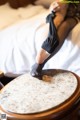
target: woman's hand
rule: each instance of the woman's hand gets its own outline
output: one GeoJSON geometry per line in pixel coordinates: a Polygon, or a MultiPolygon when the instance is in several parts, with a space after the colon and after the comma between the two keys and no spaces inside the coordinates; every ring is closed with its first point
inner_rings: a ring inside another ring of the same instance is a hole
{"type": "Polygon", "coordinates": [[[60,8],[59,2],[56,1],[51,4],[49,10],[50,8],[50,12],[53,11],[55,12],[59,10],[60,8]]]}
{"type": "Polygon", "coordinates": [[[64,9],[66,9],[68,5],[65,3],[63,3],[59,0],[54,1],[52,4],[51,3],[49,10],[50,8],[50,12],[54,11],[55,12],[60,11],[64,11],[64,9]]]}
{"type": "Polygon", "coordinates": [[[32,67],[32,68],[30,72],[31,76],[35,77],[39,77],[41,74],[42,69],[44,65],[44,63],[42,64],[35,63],[32,67]]]}

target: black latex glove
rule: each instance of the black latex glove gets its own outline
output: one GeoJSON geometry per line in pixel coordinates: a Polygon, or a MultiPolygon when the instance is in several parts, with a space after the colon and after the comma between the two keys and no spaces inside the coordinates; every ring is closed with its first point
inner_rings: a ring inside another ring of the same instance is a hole
{"type": "Polygon", "coordinates": [[[42,69],[44,65],[45,64],[39,64],[35,63],[32,67],[32,68],[31,72],[30,72],[33,77],[39,77],[41,74],[42,69]]]}

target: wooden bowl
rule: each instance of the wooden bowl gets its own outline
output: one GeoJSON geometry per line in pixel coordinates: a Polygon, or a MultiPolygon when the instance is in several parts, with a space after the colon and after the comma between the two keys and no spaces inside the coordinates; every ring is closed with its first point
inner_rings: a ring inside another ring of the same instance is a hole
{"type": "MultiPolygon", "coordinates": [[[[69,71],[62,70],[56,69],[58,70],[52,69],[49,70],[43,70],[41,76],[39,77],[45,76],[43,75],[53,76],[59,73],[63,73],[68,72],[74,74],[72,75],[76,77],[77,85],[77,86],[73,94],[66,100],[62,103],[58,105],[47,110],[46,110],[39,112],[34,113],[22,114],[9,111],[11,110],[6,110],[1,103],[0,107],[0,111],[6,114],[8,119],[9,120],[73,120],[74,117],[74,120],[77,120],[77,114],[78,108],[80,104],[80,78],[78,77],[79,76],[69,71]]],[[[1,90],[1,94],[2,92],[6,86],[1,90]]]]}

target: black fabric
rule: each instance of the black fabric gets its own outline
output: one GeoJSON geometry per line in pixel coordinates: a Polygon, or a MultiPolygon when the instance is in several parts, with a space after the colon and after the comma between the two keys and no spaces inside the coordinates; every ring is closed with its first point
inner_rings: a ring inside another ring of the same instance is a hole
{"type": "Polygon", "coordinates": [[[47,39],[43,42],[42,47],[43,49],[47,51],[47,52],[51,54],[52,52],[53,54],[53,52],[58,45],[59,43],[57,32],[56,28],[54,24],[53,20],[55,17],[55,13],[53,12],[47,16],[46,19],[47,24],[49,21],[49,31],[47,39]]]}

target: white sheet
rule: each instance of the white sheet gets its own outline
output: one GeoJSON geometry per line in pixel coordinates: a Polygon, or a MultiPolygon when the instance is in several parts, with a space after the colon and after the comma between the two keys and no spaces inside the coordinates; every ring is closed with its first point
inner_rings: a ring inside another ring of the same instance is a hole
{"type": "MultiPolygon", "coordinates": [[[[42,43],[45,39],[47,37],[48,31],[48,24],[45,23],[45,18],[48,13],[48,11],[42,7],[38,10],[37,8],[35,15],[30,16],[28,19],[25,19],[19,22],[19,24],[15,24],[12,26],[5,29],[0,32],[0,70],[4,71],[4,73],[21,74],[25,73],[30,71],[32,65],[34,64],[36,55],[39,50],[42,43]],[[41,9],[41,12],[40,10],[41,9]]],[[[53,58],[48,61],[44,68],[53,68],[64,69],[72,71],[79,75],[80,75],[80,37],[80,22],[71,32],[64,42],[64,44],[60,50],[53,58]]],[[[34,10],[35,12],[35,7],[34,10]]]]}

